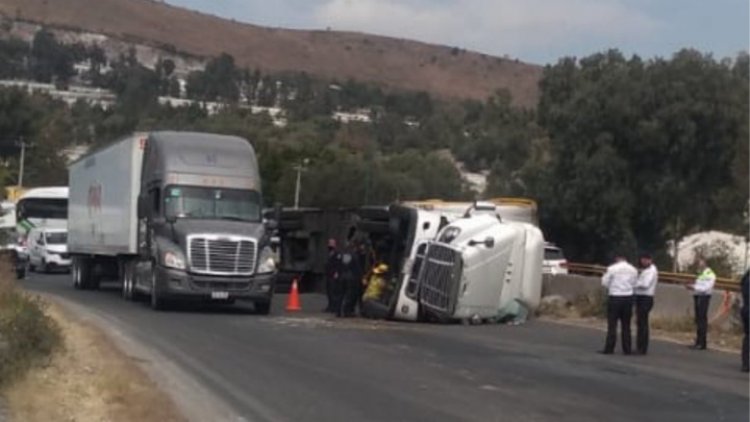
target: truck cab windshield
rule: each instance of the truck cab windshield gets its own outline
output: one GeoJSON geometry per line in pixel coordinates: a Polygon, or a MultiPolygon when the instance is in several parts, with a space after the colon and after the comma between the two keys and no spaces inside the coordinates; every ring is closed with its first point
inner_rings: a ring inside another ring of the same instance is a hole
{"type": "Polygon", "coordinates": [[[46,234],[46,243],[50,245],[65,245],[67,242],[67,233],[63,232],[51,232],[46,234]]]}
{"type": "Polygon", "coordinates": [[[250,190],[183,186],[169,186],[165,192],[165,217],[170,218],[209,219],[222,219],[244,221],[261,221],[261,208],[260,193],[250,190]]]}

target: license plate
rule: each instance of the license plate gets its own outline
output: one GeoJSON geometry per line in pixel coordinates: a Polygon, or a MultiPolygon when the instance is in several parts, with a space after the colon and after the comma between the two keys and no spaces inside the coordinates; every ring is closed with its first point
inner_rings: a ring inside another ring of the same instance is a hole
{"type": "Polygon", "coordinates": [[[211,294],[211,298],[213,299],[220,300],[224,300],[229,298],[229,296],[228,292],[212,292],[211,294]]]}

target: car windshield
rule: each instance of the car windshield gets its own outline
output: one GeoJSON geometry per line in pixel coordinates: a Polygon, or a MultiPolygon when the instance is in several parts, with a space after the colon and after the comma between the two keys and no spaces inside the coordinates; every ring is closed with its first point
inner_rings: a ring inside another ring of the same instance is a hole
{"type": "Polygon", "coordinates": [[[49,245],[63,245],[67,243],[67,233],[63,232],[53,232],[46,234],[46,243],[49,245]]]}
{"type": "Polygon", "coordinates": [[[557,248],[545,248],[545,255],[544,259],[547,260],[565,260],[562,250],[557,248]]]}
{"type": "Polygon", "coordinates": [[[261,220],[261,204],[260,195],[257,191],[248,190],[217,188],[178,186],[167,187],[165,198],[165,215],[169,217],[204,219],[228,219],[257,222],[261,220]]]}

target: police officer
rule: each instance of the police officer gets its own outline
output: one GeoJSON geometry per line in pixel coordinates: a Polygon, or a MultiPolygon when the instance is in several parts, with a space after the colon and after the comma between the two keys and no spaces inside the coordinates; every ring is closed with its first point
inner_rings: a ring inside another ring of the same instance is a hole
{"type": "Polygon", "coordinates": [[[337,243],[335,239],[332,238],[328,240],[328,254],[325,269],[327,305],[323,312],[333,313],[337,313],[341,306],[342,289],[338,285],[338,274],[337,274],[340,258],[340,254],[337,249],[337,243]]]}
{"type": "Polygon", "coordinates": [[[615,263],[608,267],[602,278],[602,284],[608,291],[607,316],[608,323],[605,347],[600,353],[613,355],[616,343],[617,327],[619,321],[621,332],[621,337],[623,354],[631,355],[631,321],[633,306],[633,296],[638,274],[637,270],[621,254],[615,258],[615,263]]]}
{"type": "Polygon", "coordinates": [[[716,278],[716,276],[712,269],[708,267],[704,258],[698,258],[698,267],[699,273],[694,283],[691,285],[686,286],[689,290],[693,291],[695,320],[697,330],[695,343],[690,348],[694,350],[706,350],[707,346],[708,312],[711,297],[716,278]]]}
{"type": "Polygon", "coordinates": [[[750,307],[750,268],[744,275],[741,282],[742,300],[741,316],[743,327],[744,337],[743,335],[742,352],[742,372],[750,372],[750,350],[748,342],[749,327],[750,307]]]}
{"type": "Polygon", "coordinates": [[[341,317],[354,317],[357,304],[360,298],[362,274],[361,267],[359,260],[358,245],[354,242],[350,241],[347,246],[341,253],[338,268],[338,280],[344,292],[342,304],[337,315],[341,317]]]}
{"type": "Polygon", "coordinates": [[[658,271],[653,262],[652,258],[649,254],[645,253],[641,255],[639,262],[641,269],[636,283],[635,292],[636,325],[637,327],[636,350],[637,354],[646,355],[648,351],[649,339],[649,316],[654,304],[654,296],[658,279],[658,271]]]}

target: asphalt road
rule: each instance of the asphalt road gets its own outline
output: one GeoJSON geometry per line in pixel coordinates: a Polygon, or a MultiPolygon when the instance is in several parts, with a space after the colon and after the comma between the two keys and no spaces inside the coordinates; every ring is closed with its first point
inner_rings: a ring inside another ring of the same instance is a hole
{"type": "Polygon", "coordinates": [[[280,295],[271,316],[261,317],[240,306],[206,306],[183,308],[157,314],[144,304],[121,301],[115,287],[90,293],[73,290],[68,276],[33,276],[23,283],[28,289],[76,303],[126,335],[155,349],[223,401],[232,412],[249,421],[460,421],[748,421],[748,377],[738,371],[738,356],[717,352],[696,352],[675,344],[655,342],[649,357],[603,356],[595,353],[603,344],[603,332],[536,321],[519,326],[448,326],[333,319],[317,312],[323,305],[320,296],[303,295],[303,314],[285,315],[280,295]]]}

